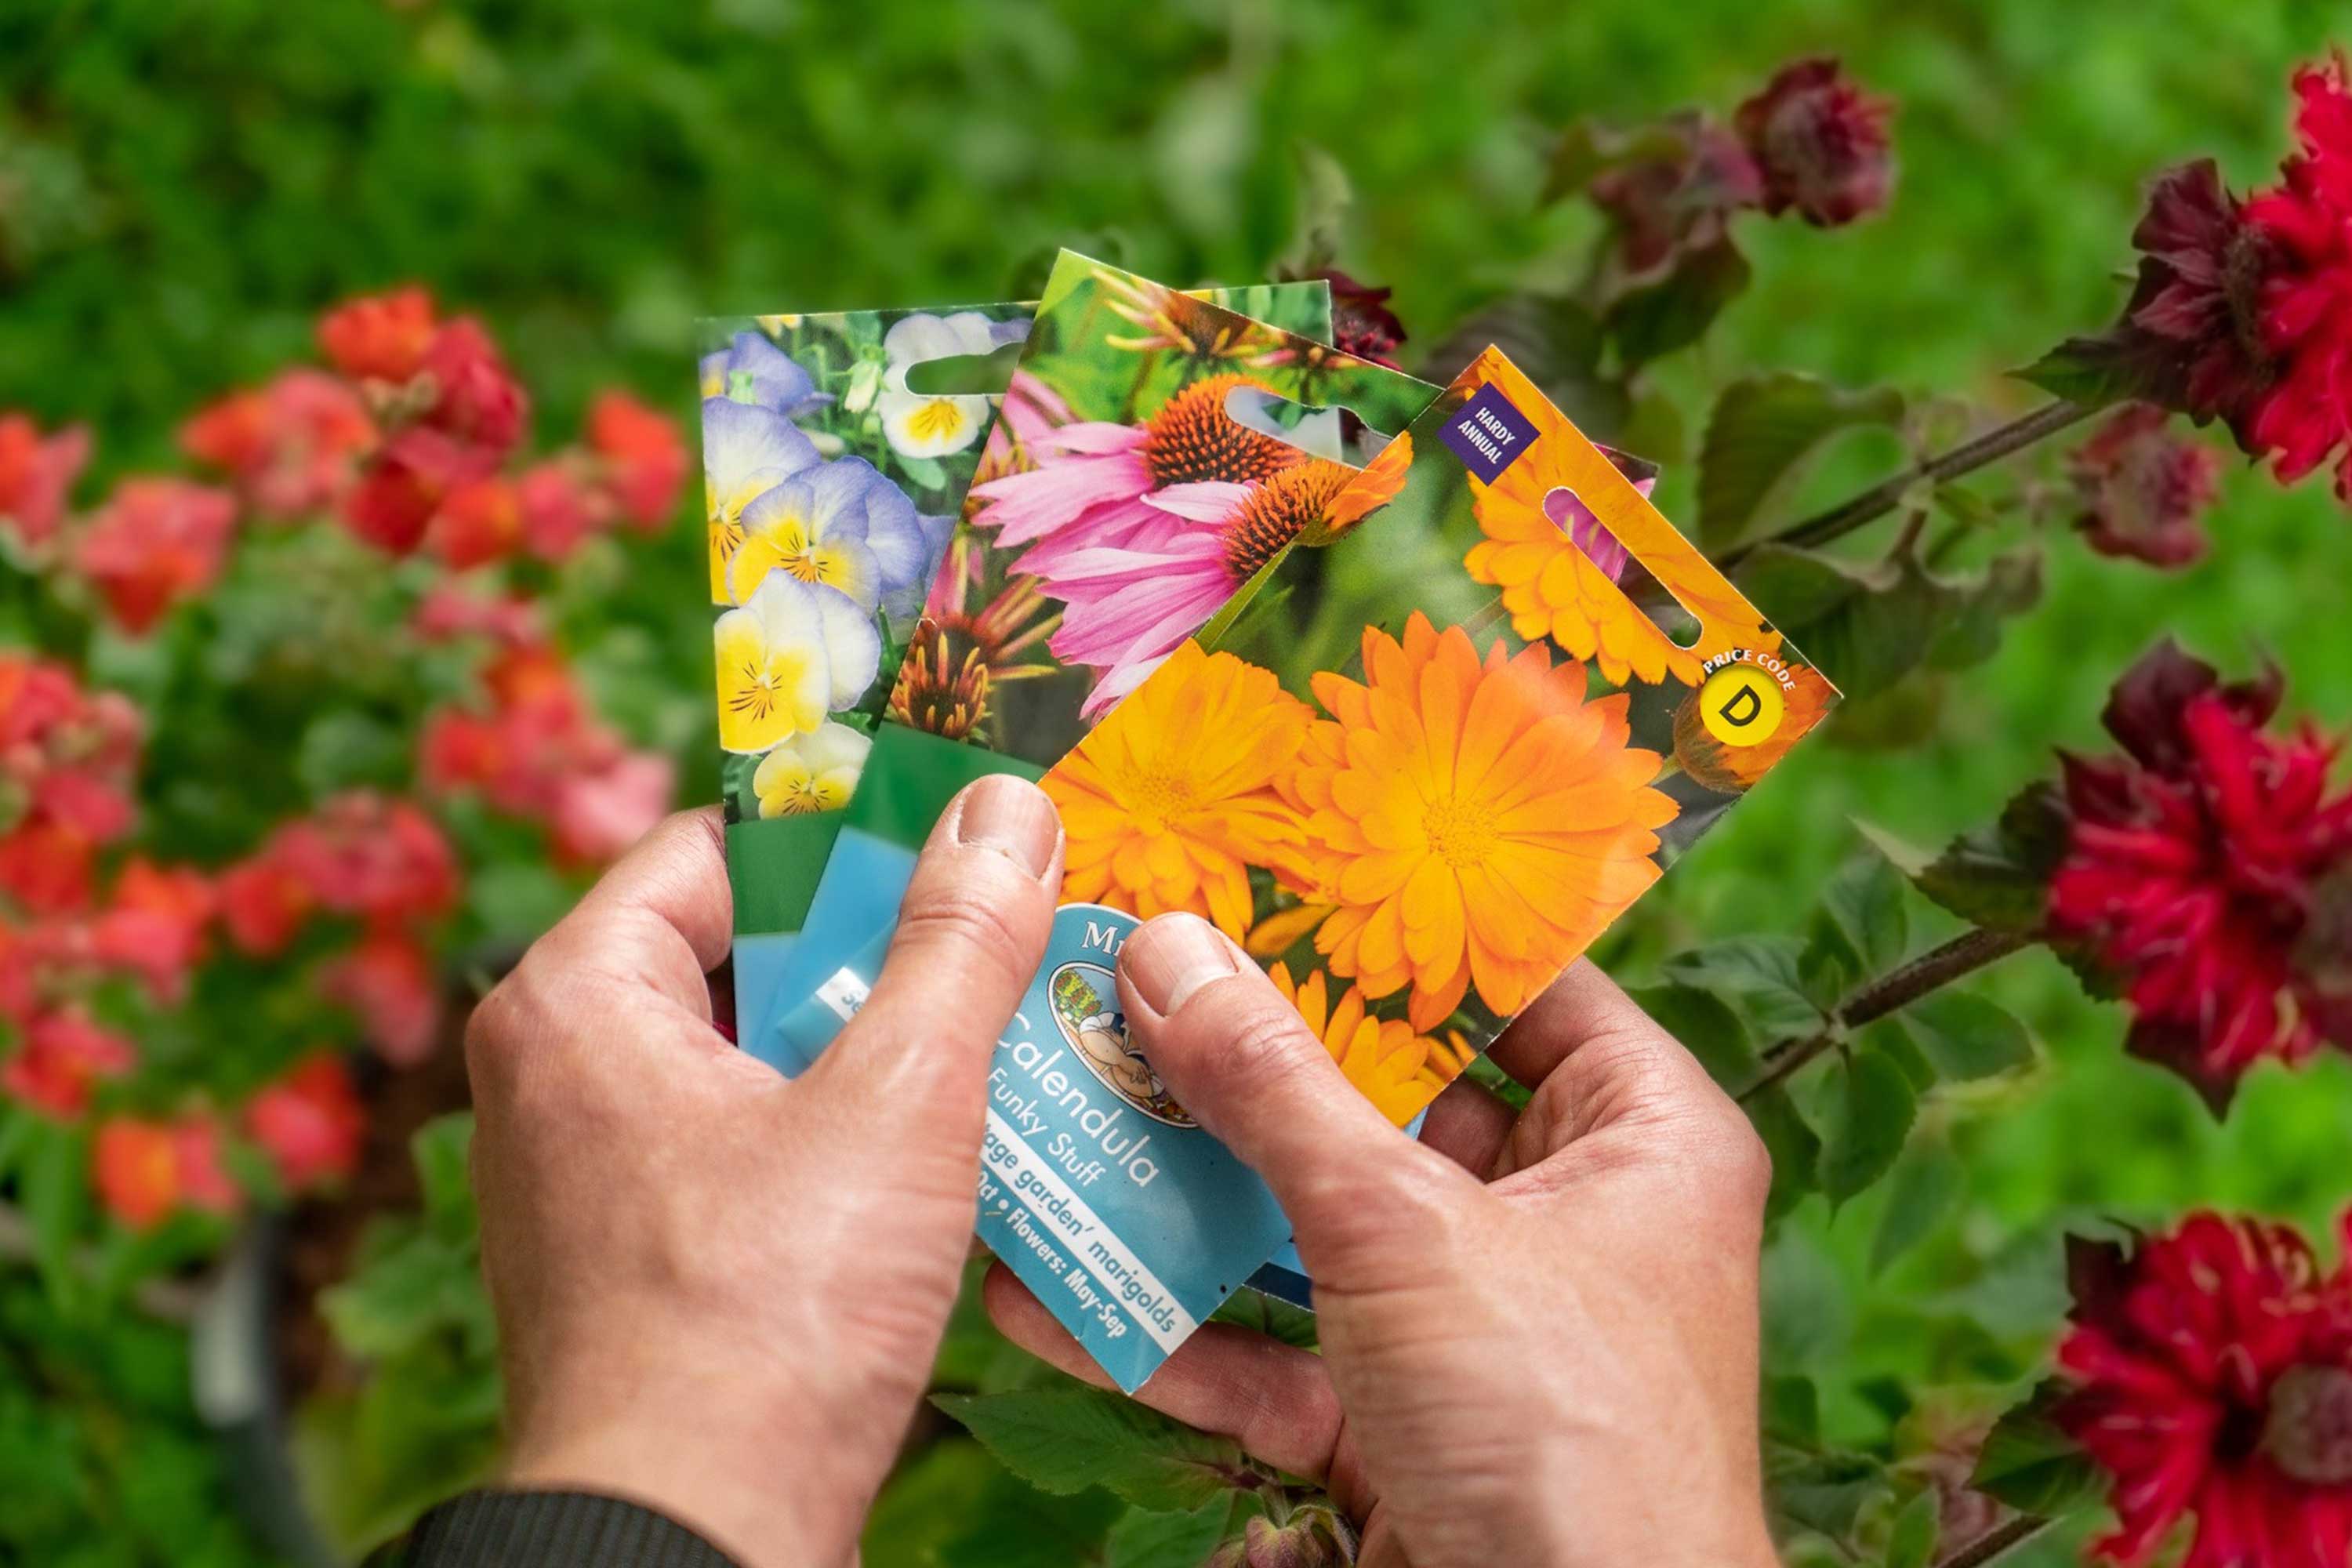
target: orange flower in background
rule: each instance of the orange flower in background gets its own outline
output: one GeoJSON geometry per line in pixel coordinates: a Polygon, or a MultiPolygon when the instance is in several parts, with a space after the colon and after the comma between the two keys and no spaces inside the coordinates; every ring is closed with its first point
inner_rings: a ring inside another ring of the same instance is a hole
{"type": "Polygon", "coordinates": [[[1350,985],[1332,1006],[1325,975],[1321,971],[1311,972],[1304,984],[1295,984],[1286,964],[1276,963],[1268,973],[1278,989],[1297,1007],[1310,1031],[1322,1042],[1345,1076],[1396,1125],[1405,1125],[1465,1068],[1474,1055],[1457,1033],[1442,1041],[1421,1034],[1402,1019],[1380,1019],[1368,1014],[1360,988],[1350,985]]]}
{"type": "MultiPolygon", "coordinates": [[[[1527,640],[1549,638],[1580,659],[1595,663],[1610,683],[1622,686],[1630,676],[1655,685],[1670,676],[1685,685],[1696,685],[1704,659],[1734,647],[1777,650],[1780,638],[1703,557],[1661,520],[1652,520],[1634,541],[1618,539],[1573,491],[1582,448],[1563,421],[1541,427],[1537,440],[1490,485],[1470,476],[1475,515],[1485,538],[1467,552],[1464,563],[1473,580],[1499,586],[1515,629],[1527,640]],[[1679,647],[1618,584],[1630,564],[1629,547],[1642,564],[1701,625],[1697,639],[1688,648],[1679,647]]],[[[1474,368],[1475,382],[1498,384],[1522,410],[1546,410],[1542,395],[1500,356],[1488,350],[1474,368]]]]}
{"type": "Polygon", "coordinates": [[[1315,938],[1336,974],[1355,978],[1374,999],[1411,986],[1410,1021],[1424,1031],[1452,1014],[1475,983],[1480,1002],[1499,1016],[1517,1013],[1659,875],[1656,830],[1675,817],[1675,803],[1652,786],[1661,758],[1631,746],[1625,693],[1588,701],[1583,665],[1553,661],[1539,644],[1512,657],[1498,643],[1483,661],[1459,626],[1440,634],[1416,612],[1400,642],[1370,626],[1362,636],[1363,684],[1327,671],[1314,676],[1314,694],[1330,714],[1289,781],[1289,794],[1312,808],[1306,827],[1318,882],[1337,902],[1315,938]]]}
{"type": "Polygon", "coordinates": [[[1238,941],[1254,911],[1247,868],[1297,859],[1300,825],[1273,784],[1294,763],[1313,715],[1305,704],[1283,692],[1272,672],[1188,642],[1042,781],[1061,813],[1067,837],[1065,900],[1101,902],[1147,918],[1179,909],[1203,915],[1238,941]]]}
{"type": "Polygon", "coordinates": [[[222,1167],[219,1128],[214,1121],[195,1115],[171,1121],[153,1121],[127,1117],[111,1118],[100,1126],[92,1146],[92,1179],[101,1203],[111,1215],[134,1229],[145,1229],[184,1209],[226,1215],[240,1207],[241,1193],[222,1167]]]}
{"type": "Polygon", "coordinates": [[[1675,759],[1695,782],[1717,792],[1738,793],[1751,787],[1817,723],[1835,700],[1834,690],[1817,670],[1791,665],[1787,671],[1794,685],[1785,689],[1782,717],[1770,734],[1752,745],[1734,746],[1724,743],[1706,729],[1700,711],[1702,693],[1696,689],[1685,698],[1674,715],[1675,759]]]}

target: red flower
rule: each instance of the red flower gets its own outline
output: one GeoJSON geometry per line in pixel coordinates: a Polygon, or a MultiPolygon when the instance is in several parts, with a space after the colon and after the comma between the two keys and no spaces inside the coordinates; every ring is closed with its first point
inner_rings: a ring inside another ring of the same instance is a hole
{"type": "Polygon", "coordinates": [[[2338,498],[2352,504],[2352,85],[2347,82],[2347,62],[2340,54],[2324,67],[2305,68],[2294,81],[2301,104],[2295,123],[2303,150],[2284,163],[2282,185],[2254,196],[2245,205],[2245,220],[2264,234],[2274,267],[2264,279],[2261,298],[2263,345],[2278,364],[2277,380],[2240,433],[2252,451],[2272,458],[2278,479],[2290,483],[2335,456],[2338,498]]]}
{"type": "Polygon", "coordinates": [[[75,564],[104,595],[115,620],[134,635],[148,630],[174,602],[201,593],[218,576],[236,521],[236,500],[228,492],[175,479],[137,478],[124,480],[76,545],[75,564]]]}
{"type": "Polygon", "coordinates": [[[341,1060],[323,1053],[307,1059],[256,1095],[246,1107],[243,1119],[247,1135],[268,1154],[282,1183],[290,1190],[348,1177],[357,1166],[365,1133],[366,1116],[341,1060]]]}
{"type": "Polygon", "coordinates": [[[485,329],[472,318],[458,318],[442,326],[430,342],[418,370],[429,382],[429,400],[421,422],[469,445],[489,448],[502,455],[520,440],[528,414],[528,399],[485,329]]]}
{"type": "Polygon", "coordinates": [[[565,559],[608,519],[613,502],[591,493],[559,462],[544,462],[526,470],[518,481],[521,533],[532,557],[551,563],[565,559]]]}
{"type": "Polygon", "coordinates": [[[2275,671],[2262,684],[2222,686],[2213,669],[2164,643],[2117,683],[2103,720],[2126,754],[2101,759],[2063,758],[2070,847],[2051,884],[2050,927],[2121,976],[2134,1016],[2128,1048],[2182,1074],[2221,1111],[2243,1072],[2266,1056],[2300,1062],[2326,1040],[2352,1043],[2352,991],[2330,942],[2313,941],[2326,896],[2352,878],[2352,791],[2328,795],[2335,750],[2307,728],[2283,738],[2263,732],[2283,693],[2275,671]]]}
{"type": "Polygon", "coordinates": [[[281,519],[296,518],[328,505],[349,488],[358,457],[376,443],[376,429],[362,403],[344,382],[314,370],[298,369],[285,373],[263,389],[236,393],[201,411],[182,427],[181,445],[194,457],[230,474],[263,515],[281,519]]]}
{"type": "Polygon", "coordinates": [[[43,660],[0,653],[0,889],[36,913],[57,913],[85,908],[90,896],[92,863],[98,848],[126,832],[133,816],[130,791],[136,764],[141,725],[135,710],[116,692],[83,693],[65,667],[43,660]]]}
{"type": "Polygon", "coordinates": [[[1609,167],[1591,180],[1587,191],[1594,203],[1615,221],[1620,232],[1620,249],[1626,270],[1639,275],[1661,267],[1679,253],[1706,249],[1727,239],[1728,221],[1736,212],[1759,205],[1765,195],[1761,173],[1739,139],[1715,121],[1692,110],[1671,115],[1655,132],[1659,150],[1609,167]]]}
{"type": "Polygon", "coordinates": [[[403,1066],[418,1062],[431,1053],[439,1024],[440,1002],[431,961],[425,950],[410,936],[383,930],[363,939],[356,947],[331,961],[320,974],[320,991],[329,1000],[348,1007],[358,1016],[369,1042],[387,1061],[403,1066]]]}
{"type": "Polygon", "coordinates": [[[2112,1245],[2069,1241],[2069,1269],[2074,1303],[2057,1359],[2075,1388],[2056,1412],[2057,1422],[2114,1478],[2109,1497],[2120,1527],[2095,1546],[2098,1554],[2124,1563],[2149,1560],[2183,1517],[2194,1515],[2194,1533],[2180,1568],[2343,1568],[2352,1549],[2352,1274],[2324,1274],[2305,1239],[2284,1226],[2196,1214],[2171,1235],[2141,1242],[2132,1254],[2112,1245]]]}
{"type": "Polygon", "coordinates": [[[1837,227],[1886,205],[1894,174],[1886,126],[1893,107],[1888,100],[1866,95],[1832,57],[1801,59],[1783,68],[1762,90],[1741,104],[1735,116],[1735,128],[1761,174],[1763,210],[1774,216],[1792,208],[1814,226],[1837,227]]]}
{"type": "Polygon", "coordinates": [[[55,1120],[77,1119],[88,1109],[91,1089],[97,1082],[123,1076],[136,1065],[136,1053],[130,1041],[96,1025],[77,1006],[40,1015],[25,1028],[21,1048],[0,1068],[0,1090],[55,1120]]]}
{"type": "Polygon", "coordinates": [[[436,329],[435,305],[424,289],[411,286],[383,295],[352,300],[322,318],[318,330],[319,343],[331,363],[344,375],[356,379],[404,384],[421,369],[436,329]]]}
{"type": "Polygon", "coordinates": [[[54,536],[63,517],[68,491],[89,458],[90,442],[86,427],[69,426],[44,437],[29,418],[20,414],[0,415],[0,522],[14,530],[23,543],[37,547],[54,536]]]}
{"type": "Polygon", "coordinates": [[[449,493],[433,518],[426,544],[451,569],[461,571],[507,558],[514,553],[523,536],[523,513],[515,485],[495,476],[466,482],[449,493]]]}
{"type": "Polygon", "coordinates": [[[270,853],[321,909],[359,918],[375,926],[399,925],[438,918],[455,906],[460,890],[457,857],[438,826],[413,804],[359,790],[331,799],[311,817],[286,826],[274,836],[270,853]]]}
{"type": "Polygon", "coordinates": [[[286,949],[311,911],[315,902],[307,885],[267,851],[225,870],[215,883],[223,925],[237,950],[256,957],[271,957],[286,949]]]}
{"type": "Polygon", "coordinates": [[[2168,431],[2168,412],[2151,404],[2129,404],[2114,414],[2067,460],[2081,510],[2074,522],[2093,550],[2102,554],[2137,559],[2158,567],[2181,567],[2201,557],[2209,545],[2200,519],[2217,497],[2222,457],[2213,447],[2168,431]]]}
{"type": "Polygon", "coordinates": [[[489,475],[497,468],[500,453],[462,442],[439,430],[414,425],[393,437],[368,467],[359,484],[345,496],[342,510],[345,522],[362,540],[397,556],[412,552],[421,542],[444,500],[461,486],[489,475]]]}
{"type": "MultiPolygon", "coordinates": [[[[606,481],[624,515],[644,532],[658,531],[673,520],[689,468],[688,451],[674,421],[624,393],[608,390],[593,402],[587,418],[587,444],[607,465],[606,481]]],[[[1349,347],[1343,337],[1339,346],[1349,347]]]]}
{"type": "Polygon", "coordinates": [[[114,879],[110,906],[92,924],[89,945],[94,961],[109,968],[138,973],[159,999],[176,1000],[184,991],[188,973],[204,954],[205,932],[215,909],[215,890],[202,874],[191,868],[159,867],[141,857],[127,862],[114,879]]]}
{"type": "Polygon", "coordinates": [[[164,1122],[121,1117],[109,1120],[100,1129],[92,1149],[92,1175],[101,1204],[118,1221],[142,1230],[184,1209],[226,1215],[238,1208],[241,1194],[220,1165],[220,1131],[214,1122],[195,1116],[164,1122]]]}
{"type": "Polygon", "coordinates": [[[1337,268],[1327,267],[1306,272],[1283,274],[1287,279],[1320,279],[1329,285],[1333,310],[1333,345],[1346,353],[1394,368],[1394,354],[1406,340],[1405,326],[1388,306],[1391,289],[1369,285],[1337,268]]]}
{"type": "Polygon", "coordinates": [[[420,637],[436,643],[464,636],[482,636],[507,646],[539,642],[544,636],[536,605],[517,595],[477,593],[446,577],[428,586],[412,616],[411,626],[420,637]]]}

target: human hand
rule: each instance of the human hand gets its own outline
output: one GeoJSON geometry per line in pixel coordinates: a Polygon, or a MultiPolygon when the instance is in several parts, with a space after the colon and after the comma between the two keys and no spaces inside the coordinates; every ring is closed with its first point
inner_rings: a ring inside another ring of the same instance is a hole
{"type": "Polygon", "coordinates": [[[478,1119],[473,1157],[486,1273],[502,1335],[512,1486],[614,1493],[669,1513],[750,1567],[845,1563],[923,1387],[958,1287],[974,1217],[989,1058],[1044,950],[1063,864],[1059,818],[1035,786],[997,776],[968,787],[941,816],[910,884],[887,962],[866,1005],[812,1070],[788,1082],[715,1030],[706,976],[729,952],[731,908],[716,812],[674,816],[620,863],[477,1009],[467,1041],[478,1119]]]}
{"type": "MultiPolygon", "coordinates": [[[[1485,1568],[1490,1564],[1759,1568],[1775,1561],[1762,1517],[1757,1406],[1759,1246],[1770,1163],[1743,1115],[1687,1053],[1591,965],[1580,963],[1496,1040],[1493,1058],[1533,1092],[1519,1113],[1466,1078],[1438,1097],[1417,1144],[1399,1134],[1347,1080],[1265,976],[1205,921],[1173,914],[1144,923],[1123,944],[1118,982],[1129,1028],[1177,1099],[1266,1180],[1289,1217],[1316,1290],[1321,1355],[1230,1325],[1208,1324],[1144,1384],[1139,1397],[1181,1420],[1230,1436],[1265,1464],[1322,1482],[1362,1531],[1366,1568],[1485,1568]]],[[[1106,1381],[1039,1302],[1001,1265],[987,1279],[990,1310],[1008,1335],[1070,1373],[1106,1381]]]]}

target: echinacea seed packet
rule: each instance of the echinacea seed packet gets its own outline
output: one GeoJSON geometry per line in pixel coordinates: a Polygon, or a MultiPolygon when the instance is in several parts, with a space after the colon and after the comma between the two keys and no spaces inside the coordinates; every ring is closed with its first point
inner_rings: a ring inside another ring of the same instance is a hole
{"type": "MultiPolygon", "coordinates": [[[[736,1017],[743,1038],[755,1039],[860,771],[971,480],[982,466],[1010,366],[989,357],[1027,337],[1036,305],[1027,300],[929,309],[716,318],[701,321],[700,380],[711,598],[719,615],[719,730],[734,914],[736,1017]]],[[[1312,338],[1331,335],[1328,284],[1307,280],[1210,291],[1206,299],[1312,338]]]]}
{"type": "MultiPolygon", "coordinates": [[[[995,1056],[981,1193],[980,1235],[1130,1392],[1285,1241],[1289,1230],[1264,1184],[1200,1129],[1128,1039],[1113,979],[1118,947],[1141,917],[1180,907],[1211,919],[1256,957],[1343,1071],[1393,1122],[1407,1125],[1689,845],[1822,718],[1836,691],[1654,509],[1618,462],[1584,437],[1499,352],[1489,349],[1357,481],[1371,500],[1318,548],[1290,551],[1252,580],[1244,601],[1176,650],[1042,780],[1066,826],[1068,875],[1046,958],[995,1056]]],[[[853,1014],[887,945],[877,942],[827,982],[830,1010],[853,1014]]]]}
{"type": "Polygon", "coordinates": [[[746,1048],[790,1073],[801,1070],[829,1040],[839,1020],[798,1007],[876,933],[890,930],[919,847],[956,791],[987,772],[1038,776],[1279,552],[1345,526],[1334,500],[1358,477],[1349,452],[1376,448],[1425,408],[1437,388],[1297,332],[1066,251],[1057,260],[905,659],[793,949],[784,958],[764,1025],[740,1036],[746,1048]]]}

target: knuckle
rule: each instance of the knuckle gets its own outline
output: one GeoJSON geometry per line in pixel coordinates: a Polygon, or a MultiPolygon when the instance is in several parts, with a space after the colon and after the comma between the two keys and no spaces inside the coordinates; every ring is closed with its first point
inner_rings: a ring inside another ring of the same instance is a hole
{"type": "Polygon", "coordinates": [[[914,949],[946,946],[977,950],[993,955],[1019,955],[1034,944],[1026,922],[1019,918],[1015,906],[993,879],[982,876],[935,880],[906,901],[900,912],[898,941],[914,949]]]}
{"type": "Polygon", "coordinates": [[[1276,997],[1274,1006],[1259,999],[1242,1004],[1215,1033],[1215,1039],[1202,1043],[1217,1059],[1203,1064],[1227,1078],[1254,1086],[1261,1091],[1303,1081],[1304,1075],[1327,1059],[1321,1047],[1308,1035],[1297,1012],[1276,997]]]}

